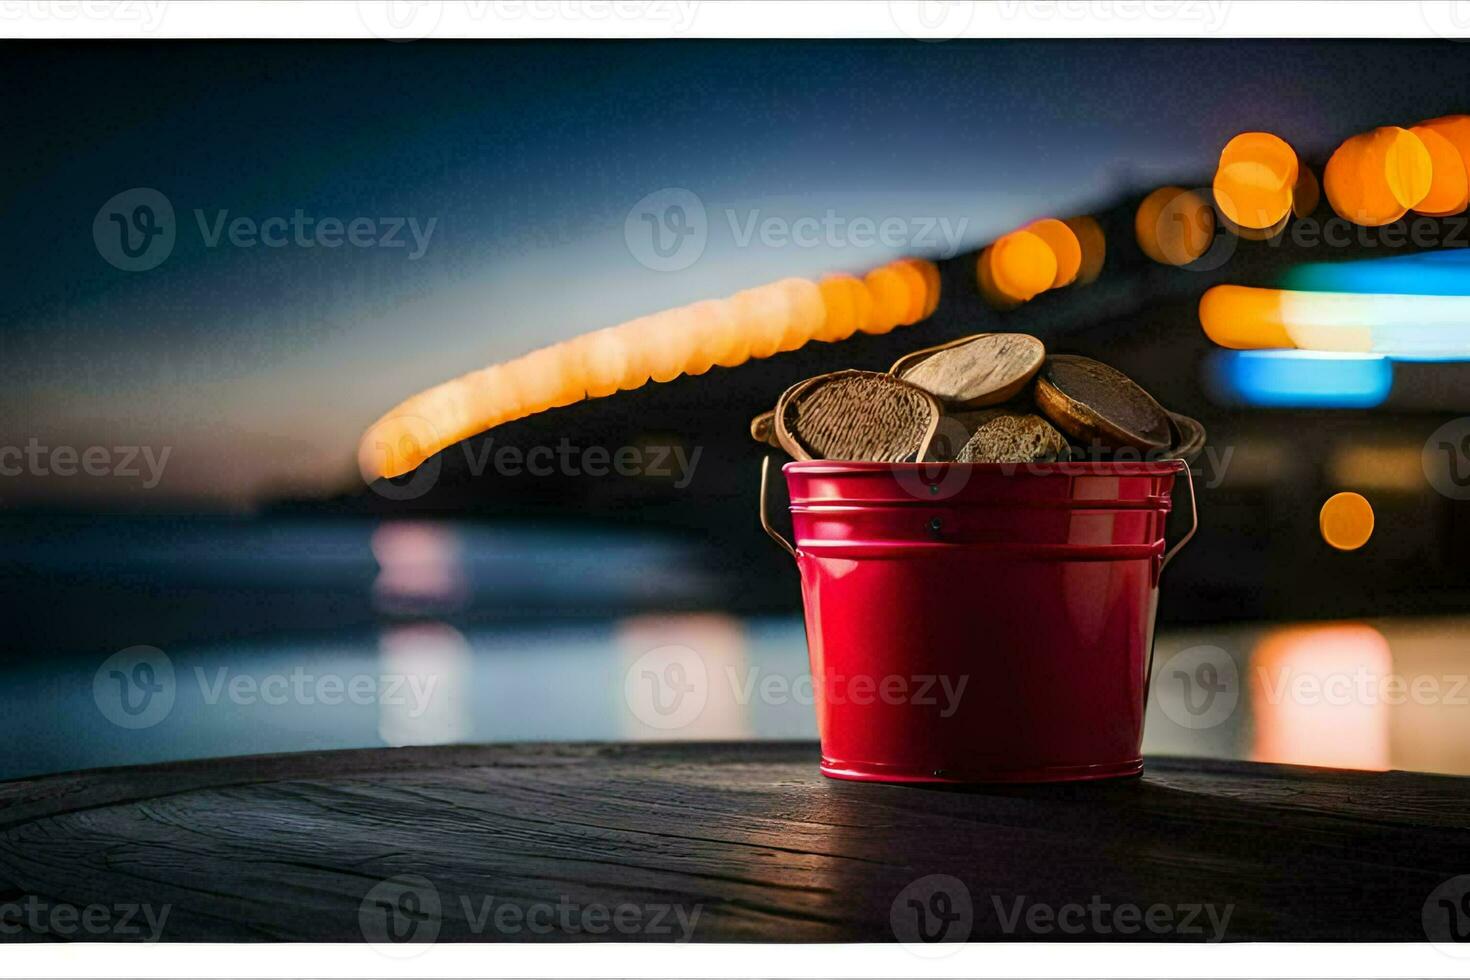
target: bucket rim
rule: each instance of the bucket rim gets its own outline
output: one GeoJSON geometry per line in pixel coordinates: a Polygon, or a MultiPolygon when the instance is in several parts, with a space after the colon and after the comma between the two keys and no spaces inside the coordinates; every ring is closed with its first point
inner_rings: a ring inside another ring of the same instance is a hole
{"type": "Polygon", "coordinates": [[[786,462],[782,468],[783,474],[826,476],[875,473],[908,473],[932,477],[935,473],[963,467],[973,473],[990,474],[1015,478],[1041,478],[1087,476],[1159,476],[1178,475],[1189,466],[1181,457],[1155,461],[1078,461],[1023,463],[967,463],[949,462],[899,463],[864,461],[809,460],[786,462]]]}

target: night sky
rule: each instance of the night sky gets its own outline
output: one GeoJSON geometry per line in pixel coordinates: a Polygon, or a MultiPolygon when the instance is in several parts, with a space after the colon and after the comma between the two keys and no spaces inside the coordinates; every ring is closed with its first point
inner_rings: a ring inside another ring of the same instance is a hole
{"type": "Polygon", "coordinates": [[[1242,129],[1271,129],[1317,159],[1356,131],[1470,109],[1468,49],[1451,42],[1070,41],[1066,42],[346,42],[4,43],[0,207],[8,233],[0,237],[0,365],[0,443],[173,447],[168,482],[147,496],[129,480],[7,480],[0,507],[65,498],[211,509],[238,506],[283,489],[311,493],[348,485],[357,435],[402,396],[445,378],[599,326],[788,275],[870,267],[895,253],[890,248],[741,246],[726,214],[949,217],[970,247],[1035,216],[1073,213],[1164,182],[1205,182],[1222,143],[1242,129]],[[623,223],[635,201],[666,186],[691,189],[708,209],[708,243],[701,260],[673,274],[645,268],[626,244],[623,223]],[[175,246],[156,268],[129,273],[103,260],[93,222],[108,199],[138,186],[160,190],[174,210],[175,246]],[[396,247],[208,244],[213,227],[243,216],[258,225],[299,212],[313,220],[370,218],[374,242],[399,218],[429,232],[421,255],[406,225],[396,247]]]}

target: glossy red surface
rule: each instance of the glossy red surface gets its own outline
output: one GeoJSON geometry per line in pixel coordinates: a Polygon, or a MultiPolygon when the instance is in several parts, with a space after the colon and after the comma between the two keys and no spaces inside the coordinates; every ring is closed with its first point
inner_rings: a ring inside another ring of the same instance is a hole
{"type": "Polygon", "coordinates": [[[824,772],[838,778],[909,782],[1062,781],[1139,773],[1147,658],[1152,638],[1170,492],[1183,463],[1072,463],[1037,466],[838,463],[815,461],[785,465],[802,586],[824,772]]]}

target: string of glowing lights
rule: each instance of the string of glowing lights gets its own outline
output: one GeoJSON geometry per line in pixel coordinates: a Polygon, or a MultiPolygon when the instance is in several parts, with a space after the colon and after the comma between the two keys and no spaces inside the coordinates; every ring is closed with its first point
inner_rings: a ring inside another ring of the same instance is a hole
{"type": "Polygon", "coordinates": [[[882,334],[919,322],[933,313],[941,299],[938,269],[925,259],[902,259],[871,271],[862,278],[838,274],[819,281],[793,278],[654,314],[573,338],[461,376],[408,398],[379,419],[359,443],[359,467],[366,481],[406,474],[446,447],[498,425],[586,399],[603,397],[685,375],[702,375],[715,366],[730,367],[799,348],[814,340],[836,343],[857,333],[882,334]]]}

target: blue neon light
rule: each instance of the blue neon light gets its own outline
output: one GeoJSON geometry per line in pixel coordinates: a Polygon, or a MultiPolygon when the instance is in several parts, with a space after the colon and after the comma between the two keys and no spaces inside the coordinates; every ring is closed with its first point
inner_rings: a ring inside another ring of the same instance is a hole
{"type": "Polygon", "coordinates": [[[1393,366],[1388,359],[1371,355],[1335,354],[1295,350],[1228,351],[1213,352],[1206,366],[1206,379],[1216,400],[1228,404],[1275,408],[1321,408],[1360,409],[1378,407],[1387,399],[1393,383],[1393,366]]]}

